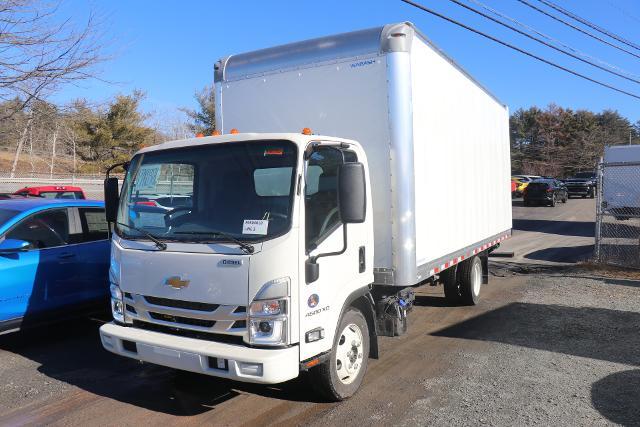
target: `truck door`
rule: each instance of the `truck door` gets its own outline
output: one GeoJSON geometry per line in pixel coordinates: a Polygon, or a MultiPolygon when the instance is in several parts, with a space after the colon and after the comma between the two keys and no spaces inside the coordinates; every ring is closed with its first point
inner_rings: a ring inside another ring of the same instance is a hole
{"type": "MultiPolygon", "coordinates": [[[[331,253],[336,255],[322,257],[317,260],[319,267],[319,279],[306,285],[301,292],[301,334],[316,328],[332,329],[331,324],[335,326],[347,296],[362,285],[361,275],[365,270],[365,234],[360,224],[349,224],[348,229],[347,248],[341,253],[344,244],[343,225],[340,218],[338,203],[338,171],[340,164],[357,161],[356,154],[351,151],[339,149],[334,146],[320,147],[315,148],[307,161],[305,171],[305,235],[306,257],[331,253]]],[[[307,351],[310,355],[331,348],[334,330],[326,330],[324,339],[309,345],[305,345],[301,355],[303,360],[307,351]]],[[[306,341],[303,334],[301,341],[306,341]]]]}

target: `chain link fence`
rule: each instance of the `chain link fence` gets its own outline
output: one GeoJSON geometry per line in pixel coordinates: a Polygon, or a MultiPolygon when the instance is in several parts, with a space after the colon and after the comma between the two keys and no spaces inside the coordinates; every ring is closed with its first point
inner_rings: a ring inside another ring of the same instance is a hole
{"type": "Polygon", "coordinates": [[[16,173],[12,176],[10,172],[6,172],[0,171],[0,193],[12,193],[24,187],[49,186],[77,186],[82,188],[87,198],[92,199],[103,200],[104,196],[103,191],[103,185],[104,175],[97,175],[66,174],[54,173],[24,172],[16,173]]]}
{"type": "Polygon", "coordinates": [[[595,258],[600,263],[640,269],[640,162],[616,162],[614,163],[601,163],[598,169],[598,184],[596,218],[595,258]]]}

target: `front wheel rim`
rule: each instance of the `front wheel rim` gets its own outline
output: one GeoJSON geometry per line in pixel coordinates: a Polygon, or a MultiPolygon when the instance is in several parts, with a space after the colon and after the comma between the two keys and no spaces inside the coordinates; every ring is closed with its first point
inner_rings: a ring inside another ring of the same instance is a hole
{"type": "Polygon", "coordinates": [[[363,342],[363,335],[361,329],[358,325],[352,323],[346,326],[341,333],[338,340],[336,348],[336,357],[335,368],[338,379],[345,385],[351,384],[358,376],[363,364],[363,353],[364,349],[363,342]]]}

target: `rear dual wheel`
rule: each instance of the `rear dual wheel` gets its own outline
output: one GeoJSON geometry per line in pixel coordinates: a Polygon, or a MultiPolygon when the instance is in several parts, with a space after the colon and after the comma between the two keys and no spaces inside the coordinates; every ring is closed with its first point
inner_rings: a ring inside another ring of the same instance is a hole
{"type": "Polygon", "coordinates": [[[446,301],[451,305],[475,305],[479,302],[481,283],[482,285],[482,264],[479,256],[474,257],[444,271],[440,276],[443,283],[445,296],[446,301]]]}

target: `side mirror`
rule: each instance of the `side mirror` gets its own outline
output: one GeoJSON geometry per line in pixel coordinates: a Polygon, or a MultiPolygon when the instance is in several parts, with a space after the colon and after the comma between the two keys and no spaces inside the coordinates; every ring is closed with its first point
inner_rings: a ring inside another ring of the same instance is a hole
{"type": "Polygon", "coordinates": [[[305,262],[305,279],[307,284],[313,283],[318,280],[319,276],[319,264],[315,260],[309,259],[305,262]]]}
{"type": "Polygon", "coordinates": [[[366,192],[365,171],[363,163],[347,163],[340,165],[338,172],[338,205],[341,219],[344,224],[364,222],[366,217],[366,192]]]}
{"type": "Polygon", "coordinates": [[[12,253],[24,251],[28,250],[31,246],[29,242],[23,240],[15,239],[4,239],[0,244],[0,253],[12,253]]]}
{"type": "Polygon", "coordinates": [[[105,213],[106,221],[112,223],[116,222],[119,198],[119,182],[118,178],[114,177],[110,177],[104,180],[105,213]]]}

